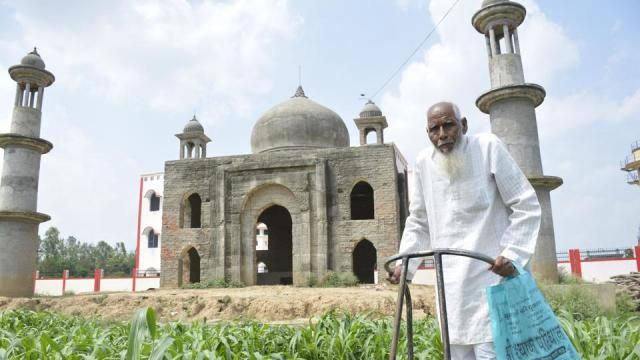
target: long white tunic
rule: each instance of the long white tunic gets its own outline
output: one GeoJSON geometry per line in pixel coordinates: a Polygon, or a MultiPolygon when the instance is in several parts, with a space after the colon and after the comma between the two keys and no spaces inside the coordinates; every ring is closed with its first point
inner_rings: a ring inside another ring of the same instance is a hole
{"type": "MultiPolygon", "coordinates": [[[[493,133],[460,137],[464,165],[456,177],[450,178],[434,163],[435,147],[430,147],[422,151],[417,158],[410,201],[410,215],[407,219],[400,247],[400,253],[407,253],[435,248],[457,248],[483,253],[492,257],[501,255],[525,266],[533,254],[540,224],[541,210],[534,190],[501,141],[493,133]]],[[[487,263],[467,258],[444,255],[443,260],[443,269],[450,339],[451,344],[474,344],[492,341],[485,288],[499,282],[499,276],[489,271],[487,263]]],[[[411,260],[409,268],[409,279],[413,276],[421,260],[411,260]]]]}

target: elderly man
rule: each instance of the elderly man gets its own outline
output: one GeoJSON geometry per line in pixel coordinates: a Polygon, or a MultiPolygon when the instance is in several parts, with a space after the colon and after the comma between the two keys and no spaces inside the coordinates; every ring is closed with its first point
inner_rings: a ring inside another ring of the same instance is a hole
{"type": "MultiPolygon", "coordinates": [[[[457,248],[483,253],[496,258],[495,265],[488,269],[485,263],[467,258],[450,256],[443,256],[443,267],[452,359],[495,359],[485,288],[499,282],[500,276],[510,276],[514,270],[511,260],[526,266],[534,250],[540,224],[541,210],[534,190],[501,141],[494,134],[467,135],[467,120],[460,115],[457,105],[442,101],[430,107],[427,113],[427,134],[433,146],[421,151],[417,158],[410,201],[410,215],[407,219],[400,246],[400,254],[436,248],[457,248]]],[[[397,284],[402,268],[398,264],[387,280],[397,284]]],[[[412,278],[420,261],[416,259],[410,261],[408,278],[412,278]]]]}

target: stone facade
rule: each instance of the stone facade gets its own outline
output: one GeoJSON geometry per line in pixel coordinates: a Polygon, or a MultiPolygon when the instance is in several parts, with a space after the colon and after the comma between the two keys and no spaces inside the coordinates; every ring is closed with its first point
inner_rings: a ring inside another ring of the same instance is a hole
{"type": "MultiPolygon", "coordinates": [[[[291,273],[293,285],[303,285],[313,278],[319,279],[329,270],[345,272],[353,270],[354,250],[357,244],[366,239],[374,246],[378,273],[382,274],[384,258],[396,252],[408,209],[405,160],[393,144],[358,146],[280,151],[245,155],[166,161],[163,207],[161,287],[175,287],[194,280],[184,273],[198,271],[197,280],[202,281],[220,279],[237,280],[249,285],[258,284],[255,229],[261,215],[274,204],[284,207],[291,216],[291,273]],[[352,191],[359,182],[366,182],[373,190],[373,219],[351,220],[352,191]],[[200,227],[190,228],[189,216],[193,213],[193,193],[201,199],[200,227]],[[199,260],[199,267],[189,268],[185,263],[199,260]],[[197,257],[189,257],[188,252],[193,248],[197,253],[197,257]]],[[[275,240],[270,229],[270,246],[275,240]]]]}

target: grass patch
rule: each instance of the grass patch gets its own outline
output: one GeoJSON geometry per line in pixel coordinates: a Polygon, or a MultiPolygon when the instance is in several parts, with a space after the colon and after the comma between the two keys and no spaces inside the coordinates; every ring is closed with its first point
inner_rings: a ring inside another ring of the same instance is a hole
{"type": "Polygon", "coordinates": [[[328,271],[320,281],[313,275],[310,276],[305,285],[308,287],[350,287],[357,286],[359,282],[358,278],[351,272],[340,272],[328,271]]]}
{"type": "Polygon", "coordinates": [[[187,284],[182,286],[182,288],[187,289],[199,289],[222,288],[241,288],[245,286],[242,282],[237,281],[233,280],[219,279],[212,279],[214,280],[209,280],[205,282],[200,282],[187,284]]]}

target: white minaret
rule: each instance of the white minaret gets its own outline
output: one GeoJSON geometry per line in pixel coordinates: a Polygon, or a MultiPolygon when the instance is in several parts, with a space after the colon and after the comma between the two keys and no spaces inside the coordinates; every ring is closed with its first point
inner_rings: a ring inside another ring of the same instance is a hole
{"type": "Polygon", "coordinates": [[[34,278],[38,241],[38,225],[50,219],[48,215],[37,212],[37,198],[41,155],[49,152],[53,146],[50,142],[40,138],[41,116],[44,88],[52,84],[55,79],[53,74],[45,69],[45,64],[35,49],[25,56],[20,63],[9,68],[10,77],[17,83],[14,107],[11,124],[10,133],[0,134],[0,147],[4,148],[3,170],[0,180],[0,296],[23,297],[34,296],[34,278]]]}
{"type": "Polygon", "coordinates": [[[508,0],[484,0],[481,9],[473,16],[472,23],[476,30],[485,36],[489,65],[491,88],[476,100],[476,105],[481,111],[490,115],[491,129],[506,145],[512,155],[535,189],[542,209],[542,220],[536,249],[533,259],[533,270],[537,278],[557,282],[558,276],[554,233],[550,197],[550,191],[562,185],[562,178],[544,175],[542,166],[535,110],[544,100],[545,90],[539,85],[525,82],[520,52],[517,27],[524,21],[526,10],[522,5],[508,0]]]}

